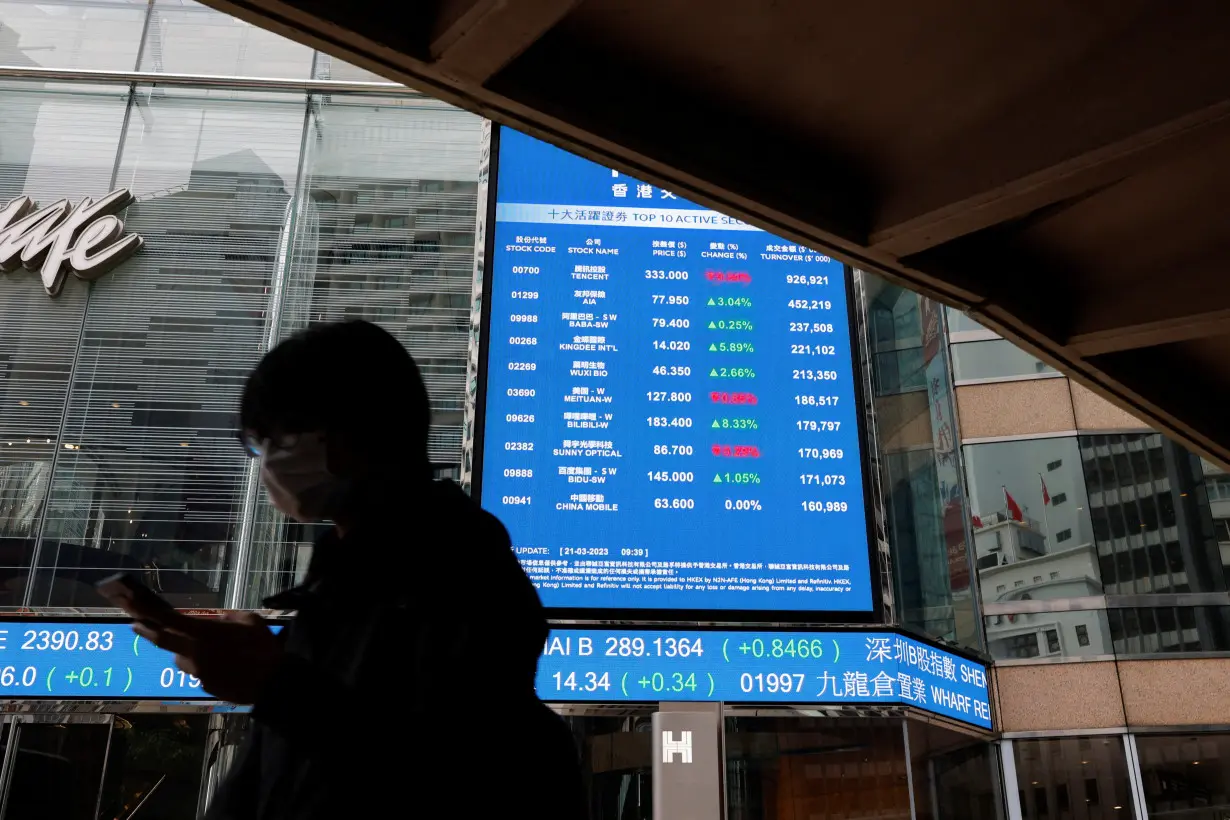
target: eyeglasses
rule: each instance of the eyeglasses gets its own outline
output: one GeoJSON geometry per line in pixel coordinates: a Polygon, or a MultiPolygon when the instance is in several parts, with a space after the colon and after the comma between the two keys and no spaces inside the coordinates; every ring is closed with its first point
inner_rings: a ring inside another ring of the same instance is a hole
{"type": "Polygon", "coordinates": [[[274,439],[267,438],[261,439],[252,434],[242,431],[237,431],[237,437],[246,454],[251,458],[259,458],[275,450],[284,450],[296,446],[300,439],[300,434],[286,434],[278,436],[274,439]]]}

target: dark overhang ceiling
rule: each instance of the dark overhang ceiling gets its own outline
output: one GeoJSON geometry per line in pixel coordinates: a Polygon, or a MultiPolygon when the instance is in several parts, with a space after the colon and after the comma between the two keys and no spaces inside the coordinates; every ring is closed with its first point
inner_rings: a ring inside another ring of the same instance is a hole
{"type": "Polygon", "coordinates": [[[1224,464],[1230,463],[1230,421],[1217,396],[1230,397],[1230,230],[1225,225],[1230,197],[1230,4],[1224,0],[1035,0],[1029,2],[757,0],[465,0],[396,4],[370,0],[206,0],[210,5],[814,247],[959,307],[1128,410],[1224,464]]]}

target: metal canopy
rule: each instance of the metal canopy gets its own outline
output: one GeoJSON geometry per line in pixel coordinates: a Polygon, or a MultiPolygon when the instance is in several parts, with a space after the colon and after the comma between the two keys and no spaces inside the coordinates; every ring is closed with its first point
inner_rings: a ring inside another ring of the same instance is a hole
{"type": "Polygon", "coordinates": [[[1230,4],[1222,0],[1039,0],[999,3],[945,0],[856,3],[819,0],[464,0],[391,4],[377,0],[206,0],[210,5],[467,108],[894,279],[965,311],[1128,410],[1223,464],[1230,464],[1230,421],[1216,398],[1230,391],[1230,227],[1230,4]]]}

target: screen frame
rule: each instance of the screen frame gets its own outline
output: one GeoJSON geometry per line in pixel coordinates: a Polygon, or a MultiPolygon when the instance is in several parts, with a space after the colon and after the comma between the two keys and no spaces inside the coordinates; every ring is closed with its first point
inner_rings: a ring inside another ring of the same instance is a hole
{"type": "MultiPolygon", "coordinates": [[[[564,607],[544,606],[549,619],[588,624],[617,620],[647,625],[708,624],[728,625],[782,623],[832,628],[839,625],[861,628],[884,623],[885,571],[877,545],[872,478],[873,460],[869,450],[864,383],[865,370],[860,356],[853,268],[842,262],[842,273],[846,299],[846,312],[857,438],[860,456],[858,460],[863,494],[863,515],[866,534],[871,600],[868,610],[674,609],[648,608],[564,607]]],[[[497,232],[496,211],[499,199],[499,177],[502,125],[493,122],[491,136],[483,281],[474,422],[471,497],[481,506],[486,436],[485,432],[490,351],[491,297],[494,278],[497,232]]]]}

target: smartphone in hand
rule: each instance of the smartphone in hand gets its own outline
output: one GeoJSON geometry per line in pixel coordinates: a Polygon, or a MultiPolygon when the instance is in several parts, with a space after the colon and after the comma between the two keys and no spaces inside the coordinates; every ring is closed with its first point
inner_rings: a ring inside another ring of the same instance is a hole
{"type": "Polygon", "coordinates": [[[164,627],[174,622],[178,614],[172,605],[130,573],[120,573],[99,581],[96,585],[97,591],[113,605],[122,609],[136,620],[152,628],[164,627]]]}

